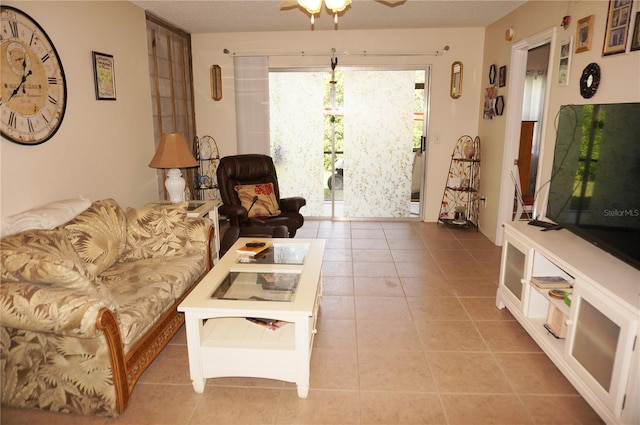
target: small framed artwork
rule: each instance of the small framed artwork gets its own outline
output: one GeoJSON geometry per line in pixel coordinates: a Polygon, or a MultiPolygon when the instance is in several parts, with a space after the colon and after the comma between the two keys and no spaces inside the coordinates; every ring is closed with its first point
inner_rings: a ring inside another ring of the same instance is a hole
{"type": "Polygon", "coordinates": [[[594,15],[590,15],[590,16],[583,18],[578,21],[576,32],[576,40],[575,53],[579,53],[587,51],[591,49],[593,34],[594,19],[594,15]]]}
{"type": "Polygon", "coordinates": [[[493,64],[490,66],[489,75],[489,82],[492,86],[493,85],[495,84],[496,74],[496,66],[497,65],[493,64]]]}
{"type": "Polygon", "coordinates": [[[96,52],[92,52],[93,58],[94,77],[95,83],[95,94],[97,100],[116,100],[115,72],[114,71],[114,59],[112,55],[96,52]]]}
{"type": "Polygon", "coordinates": [[[495,110],[497,94],[498,89],[494,86],[489,87],[485,88],[485,96],[483,114],[483,119],[487,120],[491,120],[495,119],[496,115],[496,108],[495,110]]]}
{"type": "Polygon", "coordinates": [[[501,95],[496,97],[495,108],[496,115],[501,116],[503,115],[505,105],[504,101],[504,97],[501,95]]]}
{"type": "Polygon", "coordinates": [[[569,40],[562,41],[560,45],[560,52],[558,72],[558,85],[563,86],[569,86],[569,80],[571,60],[571,53],[572,49],[573,37],[570,37],[569,40]]]}
{"type": "Polygon", "coordinates": [[[499,74],[498,79],[499,83],[499,87],[503,87],[506,86],[506,75],[507,69],[506,64],[505,66],[501,66],[499,69],[499,74]]]}
{"type": "Polygon", "coordinates": [[[603,55],[608,55],[622,53],[626,51],[627,39],[629,31],[632,5],[632,0],[610,0],[603,49],[603,55]]]}
{"type": "Polygon", "coordinates": [[[640,50],[640,12],[637,12],[636,15],[634,28],[631,39],[631,45],[630,50],[633,51],[640,50]]]}

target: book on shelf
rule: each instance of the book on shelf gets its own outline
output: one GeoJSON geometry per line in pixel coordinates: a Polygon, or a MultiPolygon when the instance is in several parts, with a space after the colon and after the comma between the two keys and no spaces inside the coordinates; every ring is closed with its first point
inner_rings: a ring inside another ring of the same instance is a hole
{"type": "Polygon", "coordinates": [[[274,331],[289,323],[289,322],[278,320],[259,318],[247,317],[246,320],[259,326],[265,328],[269,330],[274,331]]]}
{"type": "Polygon", "coordinates": [[[567,280],[562,277],[558,276],[532,276],[530,282],[539,288],[544,289],[560,289],[571,288],[571,284],[567,280]]]}
{"type": "Polygon", "coordinates": [[[274,244],[271,242],[252,241],[237,249],[236,252],[241,255],[250,256],[255,256],[270,248],[274,244]]]}

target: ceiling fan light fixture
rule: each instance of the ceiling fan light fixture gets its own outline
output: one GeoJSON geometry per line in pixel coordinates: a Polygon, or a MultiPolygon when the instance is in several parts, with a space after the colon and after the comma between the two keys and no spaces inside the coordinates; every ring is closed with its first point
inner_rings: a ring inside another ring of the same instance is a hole
{"type": "MultiPolygon", "coordinates": [[[[314,24],[315,13],[316,14],[320,12],[322,7],[322,0],[297,0],[298,4],[306,10],[311,16],[311,23],[314,24]]],[[[334,21],[337,25],[338,19],[338,13],[345,10],[352,0],[324,0],[326,7],[332,11],[334,15],[334,21]]]]}

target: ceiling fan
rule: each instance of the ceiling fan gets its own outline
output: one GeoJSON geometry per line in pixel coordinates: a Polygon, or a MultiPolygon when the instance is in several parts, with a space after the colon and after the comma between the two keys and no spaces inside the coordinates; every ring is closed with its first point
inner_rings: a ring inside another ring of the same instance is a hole
{"type": "MultiPolygon", "coordinates": [[[[281,10],[299,7],[308,12],[311,16],[311,23],[313,26],[315,19],[315,15],[321,11],[323,3],[323,0],[282,0],[280,6],[281,10]]],[[[337,25],[338,19],[338,13],[343,11],[351,4],[352,0],[324,0],[324,3],[327,8],[333,12],[334,16],[334,21],[337,25]]],[[[406,0],[374,0],[377,2],[390,6],[395,6],[406,2],[406,0]]]]}

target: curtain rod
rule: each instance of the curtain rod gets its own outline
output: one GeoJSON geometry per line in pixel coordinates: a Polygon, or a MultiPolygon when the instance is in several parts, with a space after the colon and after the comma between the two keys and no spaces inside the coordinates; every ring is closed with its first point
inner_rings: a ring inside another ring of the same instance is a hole
{"type": "Polygon", "coordinates": [[[257,52],[251,53],[247,52],[241,53],[237,52],[233,52],[226,48],[222,51],[230,56],[239,57],[262,56],[274,56],[278,57],[291,56],[367,56],[375,57],[386,56],[440,56],[450,49],[449,45],[445,45],[442,50],[438,50],[431,52],[407,52],[403,53],[393,52],[371,52],[365,51],[352,53],[348,52],[337,53],[335,48],[332,48],[331,52],[308,52],[304,51],[288,52],[275,52],[271,53],[265,52],[257,52]]]}

